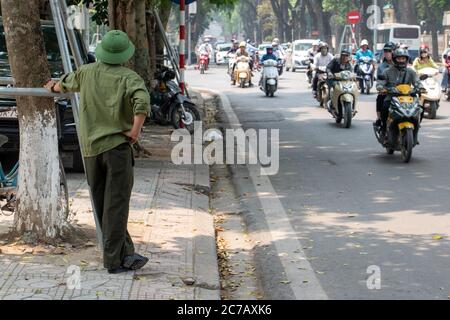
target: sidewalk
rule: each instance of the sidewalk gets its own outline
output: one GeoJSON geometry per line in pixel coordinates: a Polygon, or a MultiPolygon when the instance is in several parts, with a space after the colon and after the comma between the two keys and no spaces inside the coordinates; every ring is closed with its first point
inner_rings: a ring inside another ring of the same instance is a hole
{"type": "MultiPolygon", "coordinates": [[[[90,239],[80,246],[65,244],[57,247],[45,246],[33,248],[16,244],[0,245],[0,299],[122,299],[220,299],[220,292],[213,218],[209,211],[209,169],[207,165],[177,166],[170,163],[169,154],[170,140],[167,135],[171,129],[154,126],[147,130],[143,138],[143,144],[155,155],[147,159],[136,160],[135,181],[131,202],[129,225],[129,231],[135,243],[137,252],[149,257],[150,261],[142,270],[116,275],[109,275],[102,266],[101,254],[96,245],[95,227],[86,183],[84,175],[68,174],[71,201],[71,210],[75,215],[73,222],[85,232],[90,239]],[[80,278],[80,288],[71,289],[69,284],[76,284],[80,278]],[[76,277],[78,269],[81,277],[76,277]]],[[[0,234],[5,233],[12,222],[12,217],[0,216],[0,234]]]]}

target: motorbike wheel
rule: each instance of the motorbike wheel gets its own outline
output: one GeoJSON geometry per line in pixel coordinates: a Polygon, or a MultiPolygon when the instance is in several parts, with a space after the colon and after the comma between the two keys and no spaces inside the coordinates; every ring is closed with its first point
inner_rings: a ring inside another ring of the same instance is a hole
{"type": "Polygon", "coordinates": [[[447,91],[447,101],[450,101],[450,87],[447,91]]]}
{"type": "Polygon", "coordinates": [[[245,81],[240,81],[240,88],[245,88],[245,81]]]}
{"type": "Polygon", "coordinates": [[[353,115],[352,104],[349,102],[345,102],[344,106],[343,106],[344,126],[347,129],[351,127],[353,115]]]}
{"type": "Polygon", "coordinates": [[[429,119],[436,119],[437,111],[437,102],[435,101],[431,102],[430,103],[430,107],[428,117],[429,115],[429,119]]]}
{"type": "Polygon", "coordinates": [[[294,73],[297,71],[295,70],[297,69],[293,68],[290,70],[294,73]]]}
{"type": "Polygon", "coordinates": [[[393,155],[395,151],[395,150],[389,147],[386,147],[386,151],[388,155],[393,155]]]}
{"type": "Polygon", "coordinates": [[[327,109],[327,103],[329,96],[329,92],[328,88],[324,83],[321,88],[321,107],[325,109],[327,109]]]}
{"type": "Polygon", "coordinates": [[[370,95],[371,91],[371,84],[369,80],[366,84],[366,94],[369,95],[370,95]]]}
{"type": "Polygon", "coordinates": [[[205,72],[205,68],[204,64],[201,64],[200,67],[200,74],[204,74],[205,72]]]}
{"type": "Polygon", "coordinates": [[[403,132],[402,139],[402,146],[401,151],[403,160],[405,163],[409,163],[411,159],[414,145],[414,137],[413,130],[412,128],[408,128],[403,132]]]}
{"type": "Polygon", "coordinates": [[[197,121],[201,121],[201,117],[196,105],[191,103],[185,102],[184,104],[184,108],[186,112],[187,116],[191,117],[192,122],[188,124],[184,124],[182,117],[182,112],[181,105],[179,104],[173,109],[171,117],[172,123],[175,129],[180,129],[184,128],[188,130],[190,134],[194,134],[194,122],[197,121]]]}

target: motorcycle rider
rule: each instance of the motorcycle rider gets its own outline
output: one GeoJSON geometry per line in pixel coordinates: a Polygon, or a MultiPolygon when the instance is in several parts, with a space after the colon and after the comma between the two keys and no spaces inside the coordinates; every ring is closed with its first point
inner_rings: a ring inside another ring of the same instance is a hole
{"type": "MultiPolygon", "coordinates": [[[[249,64],[250,70],[251,72],[253,69],[253,60],[251,59],[249,54],[246,49],[247,47],[247,43],[243,41],[239,45],[239,49],[236,53],[236,57],[240,57],[244,56],[250,58],[249,60],[249,64]]],[[[236,65],[236,63],[233,67],[233,74],[235,69],[236,65]]],[[[249,85],[251,86],[253,85],[250,79],[249,85]]]]}
{"type": "Polygon", "coordinates": [[[328,83],[330,90],[333,90],[335,84],[334,75],[343,71],[352,71],[352,68],[350,56],[351,54],[349,50],[345,48],[343,48],[340,53],[340,56],[335,58],[327,65],[328,83]]]}
{"type": "Polygon", "coordinates": [[[369,48],[369,44],[368,40],[364,39],[363,39],[360,44],[360,49],[356,52],[355,57],[356,62],[355,67],[355,73],[358,74],[359,68],[359,67],[358,63],[361,58],[367,57],[371,59],[372,60],[373,70],[372,77],[373,77],[375,69],[374,55],[372,51],[369,48]]]}
{"type": "Polygon", "coordinates": [[[377,91],[388,91],[382,107],[380,111],[381,121],[381,127],[383,132],[386,133],[386,124],[389,114],[389,109],[392,98],[391,92],[398,92],[396,86],[403,84],[408,84],[413,86],[415,90],[419,91],[421,93],[426,92],[416,72],[413,68],[408,68],[408,64],[410,57],[408,50],[404,49],[396,49],[394,52],[394,65],[385,70],[382,74],[382,76],[377,83],[377,91]]]}
{"type": "MultiPolygon", "coordinates": [[[[278,58],[277,57],[274,53],[273,51],[273,47],[269,46],[266,49],[266,54],[264,54],[262,58],[260,60],[260,65],[263,65],[264,62],[268,60],[273,60],[277,61],[278,58]]],[[[260,87],[261,86],[263,77],[263,73],[261,73],[261,77],[259,83],[260,87]]]]}
{"type": "Polygon", "coordinates": [[[235,40],[233,38],[232,42],[232,46],[228,52],[226,53],[229,54],[236,54],[236,53],[239,49],[239,43],[235,40]]]}
{"type": "Polygon", "coordinates": [[[432,58],[429,54],[429,47],[424,44],[420,46],[419,57],[416,58],[413,63],[413,68],[417,71],[418,71],[424,68],[432,68],[437,69],[439,68],[432,58]]]}
{"type": "MultiPolygon", "coordinates": [[[[315,70],[318,70],[320,66],[321,67],[327,67],[329,63],[333,60],[333,56],[329,51],[328,43],[322,42],[319,45],[318,49],[319,53],[316,54],[314,58],[314,62],[315,70]]],[[[319,76],[317,72],[316,73],[313,80],[313,93],[314,97],[317,97],[317,92],[319,76]]]]}
{"type": "Polygon", "coordinates": [[[208,68],[210,61],[210,57],[211,57],[213,52],[213,48],[211,44],[210,45],[210,40],[209,38],[205,38],[203,43],[202,43],[198,49],[198,54],[197,52],[198,58],[197,56],[197,61],[200,61],[200,59],[199,59],[202,54],[206,54],[208,55],[207,66],[208,68]]]}
{"type": "Polygon", "coordinates": [[[316,40],[318,41],[314,41],[312,45],[312,48],[308,49],[308,51],[307,52],[310,59],[311,63],[313,63],[315,55],[318,53],[318,49],[320,42],[320,41],[316,40]]]}
{"type": "Polygon", "coordinates": [[[448,46],[444,52],[442,56],[442,61],[444,65],[445,69],[444,70],[442,82],[441,87],[443,92],[445,92],[447,91],[448,83],[449,72],[450,64],[450,42],[449,40],[448,46]]]}
{"type": "MultiPolygon", "coordinates": [[[[383,52],[384,50],[383,61],[379,66],[377,72],[377,79],[379,79],[383,72],[389,68],[394,65],[393,57],[393,53],[396,49],[396,44],[392,42],[388,42],[384,45],[383,52]]],[[[381,111],[383,108],[384,101],[387,96],[383,93],[379,92],[377,98],[376,107],[377,115],[377,119],[375,123],[377,126],[381,126],[381,111]]]]}

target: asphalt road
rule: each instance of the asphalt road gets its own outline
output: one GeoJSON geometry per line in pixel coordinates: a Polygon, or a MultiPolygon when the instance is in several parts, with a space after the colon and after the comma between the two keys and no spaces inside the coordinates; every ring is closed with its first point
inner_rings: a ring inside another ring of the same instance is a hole
{"type": "MultiPolygon", "coordinates": [[[[387,155],[375,139],[372,126],[375,116],[375,94],[360,97],[357,115],[350,130],[339,127],[324,109],[320,109],[311,94],[303,72],[285,73],[280,80],[280,88],[275,98],[266,98],[257,87],[243,89],[231,86],[224,68],[213,67],[204,76],[193,70],[187,72],[188,83],[193,87],[205,87],[225,93],[244,128],[280,129],[280,169],[278,174],[268,177],[275,193],[269,196],[280,201],[283,209],[259,218],[267,220],[254,229],[265,229],[273,239],[279,239],[284,230],[276,230],[278,221],[286,216],[286,224],[279,227],[294,230],[295,235],[285,234],[286,238],[297,238],[317,279],[303,279],[302,298],[314,298],[317,287],[331,299],[447,299],[450,291],[450,103],[442,101],[437,120],[423,120],[419,139],[421,144],[415,148],[411,163],[404,165],[399,154],[387,155]],[[380,289],[371,289],[366,283],[377,284],[371,277],[373,270],[379,271],[380,289]],[[310,281],[315,283],[310,295],[306,284],[310,281]]],[[[259,268],[264,289],[271,288],[270,298],[298,298],[293,284],[295,273],[288,273],[286,282],[281,280],[286,274],[286,262],[274,261],[259,268]]],[[[251,203],[253,212],[264,210],[263,193],[243,184],[238,186],[241,192],[249,192],[261,201],[251,203]]],[[[296,248],[289,246],[290,252],[280,252],[279,246],[274,248],[277,257],[294,255],[296,248]]],[[[258,226],[257,215],[253,223],[258,226]]]]}

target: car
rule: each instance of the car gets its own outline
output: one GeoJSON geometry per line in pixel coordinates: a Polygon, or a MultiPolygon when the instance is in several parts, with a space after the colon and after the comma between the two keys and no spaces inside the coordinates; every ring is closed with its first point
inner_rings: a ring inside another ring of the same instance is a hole
{"type": "MultiPolygon", "coordinates": [[[[66,169],[71,169],[76,172],[83,172],[84,170],[75,123],[70,102],[70,100],[60,100],[55,103],[57,114],[57,120],[59,140],[59,148],[61,157],[63,164],[66,169]]],[[[16,100],[12,97],[8,97],[0,96],[0,134],[7,137],[8,142],[0,147],[0,156],[18,161],[20,146],[19,121],[18,123],[16,100]]],[[[62,60],[58,44],[55,27],[53,21],[41,21],[41,23],[50,70],[52,78],[59,78],[63,73],[63,69],[62,60]]],[[[0,17],[0,76],[2,79],[1,86],[11,86],[6,79],[11,78],[11,74],[2,19],[0,17]]],[[[82,49],[84,63],[90,63],[95,61],[95,57],[87,52],[80,34],[76,32],[78,44],[82,49]]]]}
{"type": "Polygon", "coordinates": [[[309,49],[312,48],[313,44],[316,40],[310,39],[306,39],[302,40],[297,40],[293,42],[292,47],[292,52],[288,55],[286,63],[286,69],[294,72],[299,69],[307,69],[310,63],[308,52],[309,49]]]}
{"type": "Polygon", "coordinates": [[[228,59],[227,54],[233,45],[230,43],[221,43],[216,46],[215,61],[217,65],[226,64],[228,63],[228,59]]]}

